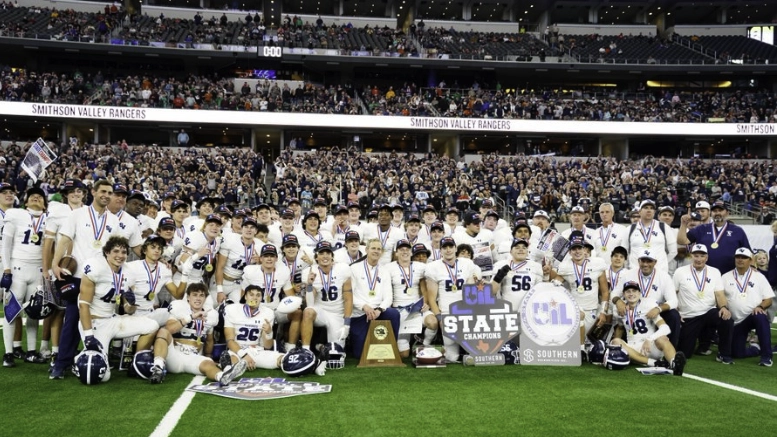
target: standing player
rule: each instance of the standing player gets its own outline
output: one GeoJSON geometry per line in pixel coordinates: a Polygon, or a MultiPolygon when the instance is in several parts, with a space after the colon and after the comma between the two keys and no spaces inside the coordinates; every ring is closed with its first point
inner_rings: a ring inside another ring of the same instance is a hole
{"type": "Polygon", "coordinates": [[[342,205],[337,205],[334,209],[334,220],[331,227],[331,232],[334,251],[337,250],[345,246],[345,236],[351,230],[348,220],[348,209],[342,205]]]}
{"type": "MultiPolygon", "coordinates": [[[[553,260],[553,244],[557,238],[560,238],[560,234],[556,229],[552,228],[549,215],[543,210],[538,210],[534,213],[532,221],[540,230],[537,234],[536,243],[532,243],[532,247],[530,253],[531,259],[541,263],[545,260],[553,260]]],[[[534,239],[534,234],[532,234],[532,240],[534,239]]]]}
{"type": "Polygon", "coordinates": [[[431,240],[431,225],[438,221],[437,213],[433,205],[429,204],[422,210],[422,214],[423,224],[419,232],[419,237],[422,242],[427,242],[431,240]]]}
{"type": "Polygon", "coordinates": [[[298,295],[301,293],[302,281],[302,271],[315,263],[312,255],[306,250],[301,249],[296,235],[290,234],[283,237],[281,251],[283,256],[281,260],[282,264],[288,268],[290,272],[291,282],[294,289],[294,293],[298,295]]]}
{"type": "Polygon", "coordinates": [[[350,265],[356,262],[364,256],[366,251],[364,249],[360,244],[361,238],[357,231],[350,230],[345,233],[345,246],[334,251],[334,263],[342,263],[346,265],[350,265]]]}
{"type": "Polygon", "coordinates": [[[561,235],[565,238],[570,239],[571,232],[577,232],[584,235],[584,242],[594,245],[593,244],[595,240],[595,231],[585,226],[586,212],[583,206],[578,205],[571,208],[570,215],[570,228],[563,231],[561,235]]]}
{"type": "Polygon", "coordinates": [[[309,251],[313,251],[318,243],[322,241],[327,241],[331,243],[333,239],[330,233],[325,230],[320,230],[320,216],[314,211],[308,211],[305,215],[302,221],[302,230],[295,232],[300,243],[301,247],[308,249],[309,251]]]}
{"type": "Polygon", "coordinates": [[[224,333],[227,343],[228,362],[222,353],[221,363],[223,368],[229,365],[241,366],[240,362],[245,362],[248,370],[253,370],[257,368],[268,369],[279,369],[283,357],[282,353],[272,350],[274,344],[272,332],[275,319],[275,311],[261,301],[267,295],[260,286],[249,285],[245,290],[241,303],[231,304],[226,307],[224,318],[224,333]]]}
{"type": "Polygon", "coordinates": [[[419,242],[419,232],[421,228],[421,223],[420,219],[417,214],[411,214],[408,218],[404,225],[405,230],[405,234],[404,239],[408,240],[412,244],[419,242]]]}
{"type": "MultiPolygon", "coordinates": [[[[117,235],[127,238],[135,256],[139,257],[143,240],[137,218],[125,212],[128,195],[129,193],[125,185],[121,184],[114,184],[111,199],[107,207],[107,209],[119,219],[119,229],[117,235]]],[[[130,256],[133,256],[131,252],[130,256]]]]}
{"type": "Polygon", "coordinates": [[[346,339],[350,330],[351,316],[353,309],[353,296],[351,286],[351,271],[348,264],[335,263],[331,244],[325,241],[319,243],[316,248],[315,255],[317,265],[313,265],[302,272],[307,306],[304,311],[301,327],[302,348],[310,349],[314,327],[325,327],[327,331],[327,343],[335,342],[344,348],[346,339]]]}
{"type": "Polygon", "coordinates": [[[241,294],[243,272],[246,266],[258,263],[260,258],[258,252],[260,245],[259,241],[255,238],[259,225],[251,216],[243,220],[241,234],[229,234],[224,236],[221,245],[215,272],[215,282],[217,290],[217,301],[220,303],[227,299],[233,303],[239,301],[241,294]]]}
{"type": "MultiPolygon", "coordinates": [[[[9,298],[14,298],[22,307],[31,300],[38,288],[42,286],[42,246],[46,217],[45,211],[47,204],[45,192],[41,188],[34,187],[27,190],[25,203],[26,209],[14,208],[7,210],[3,219],[2,258],[5,262],[2,285],[10,293],[9,298]]],[[[21,342],[13,340],[18,328],[21,329],[21,310],[12,322],[8,323],[8,317],[3,317],[3,336],[6,352],[3,358],[3,367],[15,367],[14,357],[19,356],[29,363],[45,363],[46,359],[36,352],[38,321],[28,317],[26,322],[27,348],[26,354],[22,351],[21,342]]]]}
{"type": "Polygon", "coordinates": [[[438,221],[434,223],[430,226],[430,232],[431,238],[426,244],[429,254],[428,259],[430,262],[442,259],[441,251],[442,249],[440,244],[442,239],[445,235],[445,228],[443,223],[438,221]]]}
{"type": "Polygon", "coordinates": [[[452,236],[457,230],[459,218],[459,210],[455,207],[450,207],[446,212],[444,217],[445,221],[444,220],[445,232],[445,236],[452,236]]]}
{"type": "MultiPolygon", "coordinates": [[[[529,244],[528,240],[515,238],[512,243],[510,253],[512,259],[497,261],[494,266],[495,273],[492,283],[492,293],[496,296],[500,296],[511,303],[513,312],[520,313],[521,304],[527,292],[537,284],[543,281],[544,269],[539,263],[527,259],[529,244]]],[[[550,270],[550,266],[546,265],[545,270],[550,270]]]]}
{"type": "Polygon", "coordinates": [[[624,314],[615,316],[618,326],[612,344],[623,347],[627,352],[631,360],[650,366],[661,365],[672,369],[674,375],[681,376],[687,359],[681,350],[677,352],[668,338],[671,330],[661,317],[654,311],[657,304],[654,300],[644,297],[640,292],[640,286],[637,282],[629,281],[624,284],[623,294],[626,304],[624,314]],[[626,343],[621,339],[624,329],[627,335],[626,343]],[[659,360],[663,356],[666,360],[659,360]]]}
{"type": "MultiPolygon", "coordinates": [[[[182,251],[177,264],[182,274],[182,281],[188,284],[199,282],[207,283],[215,268],[220,247],[220,233],[223,222],[218,215],[212,214],[206,218],[202,229],[186,235],[182,251]]],[[[211,291],[211,297],[217,302],[216,292],[211,291]]]]}
{"type": "MultiPolygon", "coordinates": [[[[424,279],[426,264],[419,262],[411,261],[412,246],[408,240],[404,239],[396,243],[396,260],[387,266],[391,280],[393,295],[392,307],[398,310],[400,315],[400,327],[404,324],[410,315],[416,312],[421,312],[422,322],[426,329],[423,341],[425,345],[431,344],[437,332],[437,321],[424,300],[427,295],[426,288],[426,283],[424,279]]],[[[397,341],[398,349],[402,357],[408,357],[410,353],[410,342],[411,334],[399,334],[397,341]]]]}
{"type": "Polygon", "coordinates": [[[365,225],[362,237],[365,243],[376,238],[380,243],[383,251],[380,260],[380,265],[385,265],[391,262],[393,250],[396,244],[402,237],[403,232],[391,225],[391,209],[389,205],[384,204],[379,206],[378,211],[378,224],[365,225]]]}
{"type": "Polygon", "coordinates": [[[247,366],[246,360],[221,370],[214,361],[203,354],[210,356],[213,348],[213,327],[218,321],[218,314],[213,310],[206,312],[203,307],[209,297],[207,287],[201,283],[195,283],[188,286],[186,291],[187,301],[182,300],[173,302],[170,307],[168,320],[165,327],[158,330],[154,344],[154,363],[149,380],[153,384],[161,383],[166,372],[175,373],[186,373],[196,375],[204,375],[222,385],[226,385],[243,374],[247,366]]]}
{"type": "MultiPolygon", "coordinates": [[[[456,259],[456,243],[451,237],[444,237],[441,241],[442,259],[430,262],[427,266],[425,274],[426,278],[427,298],[426,302],[437,319],[437,324],[427,329],[438,329],[442,316],[450,313],[450,304],[462,299],[464,284],[475,284],[483,278],[479,267],[470,260],[463,258],[456,259]]],[[[459,361],[459,346],[450,338],[443,336],[446,361],[455,362],[459,361]]]]}

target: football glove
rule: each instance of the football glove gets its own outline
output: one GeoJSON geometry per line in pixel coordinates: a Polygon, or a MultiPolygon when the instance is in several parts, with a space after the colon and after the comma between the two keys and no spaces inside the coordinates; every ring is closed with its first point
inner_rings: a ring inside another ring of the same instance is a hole
{"type": "Polygon", "coordinates": [[[5,290],[10,290],[12,283],[12,273],[3,273],[2,278],[1,280],[0,278],[0,288],[4,289],[5,290]]]}
{"type": "Polygon", "coordinates": [[[134,306],[136,305],[136,297],[134,293],[130,290],[123,292],[123,296],[127,304],[134,306]]]}
{"type": "Polygon", "coordinates": [[[503,265],[497,272],[494,276],[493,281],[498,282],[496,283],[501,283],[502,281],[510,270],[510,266],[508,265],[503,265]]]}
{"type": "Polygon", "coordinates": [[[102,352],[103,344],[102,346],[101,342],[92,335],[89,335],[85,337],[83,342],[86,349],[99,352],[102,352]]]}
{"type": "Polygon", "coordinates": [[[346,325],[341,328],[340,329],[338,333],[339,342],[344,342],[347,337],[348,337],[350,330],[350,326],[346,325]]]}

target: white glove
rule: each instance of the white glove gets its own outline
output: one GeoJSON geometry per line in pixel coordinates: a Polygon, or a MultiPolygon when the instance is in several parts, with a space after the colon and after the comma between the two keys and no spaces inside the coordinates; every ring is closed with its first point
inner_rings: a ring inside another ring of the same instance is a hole
{"type": "Polygon", "coordinates": [[[551,281],[552,285],[553,285],[558,287],[563,285],[562,281],[558,279],[555,279],[551,281]]]}
{"type": "Polygon", "coordinates": [[[345,325],[339,330],[338,334],[338,338],[340,343],[344,343],[349,334],[350,330],[350,326],[346,325],[345,325]]]}
{"type": "Polygon", "coordinates": [[[192,273],[193,267],[193,261],[191,257],[181,265],[181,272],[183,276],[187,276],[192,273]]]}
{"type": "Polygon", "coordinates": [[[326,361],[321,361],[317,367],[315,371],[316,375],[320,376],[324,376],[326,372],[326,361]]]}
{"type": "Polygon", "coordinates": [[[206,317],[204,321],[205,328],[207,329],[211,329],[215,327],[218,323],[219,321],[219,315],[217,310],[213,309],[211,309],[211,310],[207,312],[206,317]]]}

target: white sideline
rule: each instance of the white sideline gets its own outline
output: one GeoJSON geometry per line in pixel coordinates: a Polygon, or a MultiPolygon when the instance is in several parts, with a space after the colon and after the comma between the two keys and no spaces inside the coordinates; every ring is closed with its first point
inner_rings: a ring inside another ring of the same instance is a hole
{"type": "MultiPolygon", "coordinates": [[[[165,437],[169,436],[188,407],[196,393],[191,391],[184,391],[181,395],[171,407],[150,436],[153,437],[165,437]]],[[[205,376],[195,376],[186,388],[196,385],[202,384],[205,380],[205,376]]]]}
{"type": "Polygon", "coordinates": [[[777,402],[777,396],[767,394],[748,389],[734,385],[721,382],[697,376],[686,373],[684,373],[683,376],[695,380],[713,385],[742,393],[747,394],[771,401],[777,402]]]}

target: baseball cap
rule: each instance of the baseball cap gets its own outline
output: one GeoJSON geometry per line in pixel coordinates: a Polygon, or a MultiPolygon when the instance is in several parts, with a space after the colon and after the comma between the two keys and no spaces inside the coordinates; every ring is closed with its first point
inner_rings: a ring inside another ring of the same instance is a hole
{"type": "Polygon", "coordinates": [[[740,256],[751,258],[753,256],[753,252],[748,248],[744,247],[741,247],[736,250],[734,255],[735,257],[740,256]]]}
{"type": "Polygon", "coordinates": [[[480,214],[476,213],[470,213],[472,214],[467,214],[464,218],[463,223],[466,227],[466,225],[475,224],[480,224],[481,220],[480,214]]]}
{"type": "Polygon", "coordinates": [[[187,205],[184,201],[180,200],[175,200],[171,203],[170,207],[170,211],[173,212],[181,208],[185,208],[187,205]]]}
{"type": "Polygon", "coordinates": [[[384,210],[391,211],[392,209],[392,207],[388,204],[384,203],[379,205],[378,204],[377,210],[378,212],[384,210]]]}
{"type": "Polygon", "coordinates": [[[572,207],[570,212],[573,213],[579,213],[583,214],[585,213],[585,209],[582,206],[578,205],[573,207],[572,207]]]}
{"type": "MultiPolygon", "coordinates": [[[[86,189],[82,181],[78,179],[67,179],[64,184],[60,191],[62,193],[66,193],[72,190],[77,189],[86,189]]],[[[11,185],[5,183],[4,184],[0,184],[0,186],[5,185],[11,185]]]]}
{"type": "Polygon", "coordinates": [[[420,217],[416,214],[410,214],[407,220],[408,224],[410,222],[421,222],[420,217]]]}
{"type": "Polygon", "coordinates": [[[525,221],[526,217],[526,216],[525,212],[521,211],[516,211],[513,216],[514,220],[524,219],[525,221]]]}
{"type": "Polygon", "coordinates": [[[277,257],[278,255],[277,250],[275,246],[271,244],[267,244],[262,247],[260,254],[260,256],[273,256],[277,257]]]}
{"type": "Polygon", "coordinates": [[[141,200],[145,202],[146,198],[144,194],[139,190],[131,190],[128,196],[127,200],[133,199],[137,199],[141,200]]]}
{"type": "Polygon", "coordinates": [[[172,198],[176,198],[178,196],[173,192],[167,192],[163,195],[162,199],[164,200],[172,198]]]}
{"type": "Polygon", "coordinates": [[[710,205],[708,202],[704,201],[700,201],[696,203],[695,208],[696,209],[710,209],[710,205]]]}
{"type": "Polygon", "coordinates": [[[353,208],[360,209],[360,206],[358,202],[351,201],[347,203],[347,208],[349,209],[353,208]]]}
{"type": "Polygon", "coordinates": [[[436,210],[433,205],[429,204],[424,207],[423,210],[424,213],[428,212],[432,212],[436,213],[436,210]]]}
{"type": "Polygon", "coordinates": [[[291,205],[293,203],[300,204],[299,200],[296,198],[289,198],[287,201],[287,205],[291,205]]]}
{"type": "Polygon", "coordinates": [[[459,214],[459,210],[457,208],[453,207],[447,209],[445,215],[452,214],[458,215],[459,214]]]}
{"type": "Polygon", "coordinates": [[[649,199],[646,199],[642,201],[639,206],[639,209],[641,209],[649,205],[655,207],[656,205],[654,201],[649,199]]]}
{"type": "Polygon", "coordinates": [[[223,222],[220,216],[216,214],[211,214],[206,217],[205,222],[206,223],[212,222],[217,223],[222,226],[223,222]]]}
{"type": "Polygon", "coordinates": [[[428,257],[430,253],[427,247],[422,243],[416,243],[412,248],[412,255],[416,255],[420,253],[426,253],[428,257]]]}
{"type": "Polygon", "coordinates": [[[122,184],[114,184],[113,186],[113,190],[114,194],[127,194],[130,192],[129,191],[126,185],[122,184]]]}
{"type": "Polygon", "coordinates": [[[234,217],[245,217],[250,215],[251,211],[250,210],[242,209],[236,209],[234,212],[234,217]]]}
{"type": "Polygon", "coordinates": [[[342,205],[336,205],[333,212],[335,214],[333,215],[344,214],[348,214],[348,209],[346,206],[342,205]]]}
{"type": "Polygon", "coordinates": [[[430,228],[430,232],[433,230],[437,229],[438,230],[444,231],[444,227],[443,223],[439,221],[435,221],[435,222],[431,224],[430,228]]]}
{"type": "Polygon", "coordinates": [[[711,207],[712,210],[717,209],[721,209],[728,210],[728,208],[727,204],[723,201],[717,201],[713,203],[711,207]]]}
{"type": "Polygon", "coordinates": [[[706,254],[708,253],[708,250],[706,246],[702,244],[696,244],[691,247],[691,253],[702,252],[706,254]]]}
{"type": "Polygon", "coordinates": [[[299,244],[297,236],[292,234],[286,234],[282,239],[282,244],[281,246],[282,248],[290,245],[294,245],[299,246],[299,244]]]}
{"type": "Polygon", "coordinates": [[[542,217],[548,220],[550,220],[550,217],[546,211],[542,210],[538,210],[534,213],[533,218],[542,217]]]}
{"type": "Polygon", "coordinates": [[[626,258],[628,258],[628,253],[626,249],[622,246],[616,246],[612,251],[611,256],[616,254],[620,254],[626,258]]]}
{"type": "Polygon", "coordinates": [[[672,213],[674,215],[675,212],[673,207],[669,206],[663,206],[658,209],[659,214],[667,211],[672,213]]]}
{"type": "Polygon", "coordinates": [[[307,221],[310,218],[315,218],[319,220],[320,222],[320,217],[318,213],[312,210],[310,210],[304,215],[303,219],[303,223],[307,221]]]}
{"type": "Polygon", "coordinates": [[[176,227],[175,221],[170,217],[165,217],[160,220],[160,221],[158,225],[158,229],[166,228],[170,228],[175,229],[176,227]]]}
{"type": "Polygon", "coordinates": [[[218,207],[215,212],[218,214],[222,214],[232,217],[232,212],[227,206],[223,205],[222,205],[218,207]]]}
{"type": "Polygon", "coordinates": [[[370,210],[367,215],[367,218],[377,218],[378,213],[377,210],[370,210]]]}
{"type": "Polygon", "coordinates": [[[346,242],[352,240],[357,240],[357,241],[361,240],[360,236],[358,232],[353,230],[350,230],[345,233],[345,237],[344,239],[346,242]]]}
{"type": "Polygon", "coordinates": [[[290,209],[286,208],[286,209],[281,210],[280,215],[281,218],[293,218],[294,216],[294,212],[290,209]]]}
{"type": "Polygon", "coordinates": [[[333,252],[333,248],[330,242],[326,241],[322,241],[318,242],[314,250],[315,253],[319,253],[325,251],[333,252]]]}
{"type": "Polygon", "coordinates": [[[395,248],[395,250],[397,250],[402,247],[407,247],[412,249],[412,244],[406,239],[401,239],[397,241],[395,248]]]}
{"type": "Polygon", "coordinates": [[[455,240],[453,238],[449,237],[443,237],[440,242],[440,247],[450,246],[448,245],[456,246],[455,240]]]}
{"type": "Polygon", "coordinates": [[[628,282],[624,283],[623,288],[624,291],[629,289],[640,290],[640,287],[638,283],[634,281],[626,281],[628,282]]]}
{"type": "Polygon", "coordinates": [[[47,199],[47,196],[45,191],[39,187],[37,187],[33,186],[26,191],[26,197],[28,200],[31,195],[36,194],[41,196],[46,203],[47,199]]]}
{"type": "Polygon", "coordinates": [[[327,204],[325,199],[321,198],[316,198],[313,202],[313,206],[320,206],[318,205],[326,206],[327,204]]]}
{"type": "Polygon", "coordinates": [[[584,234],[578,231],[574,231],[570,234],[569,238],[570,248],[577,247],[583,247],[585,246],[584,241],[584,234]]]}
{"type": "Polygon", "coordinates": [[[404,210],[403,206],[401,204],[395,203],[391,205],[391,209],[394,210],[404,210]]]}
{"type": "Polygon", "coordinates": [[[639,215],[639,209],[635,209],[637,208],[633,209],[632,209],[630,213],[630,217],[638,217],[639,215]]]}
{"type": "Polygon", "coordinates": [[[264,209],[270,210],[271,209],[269,205],[265,203],[260,203],[253,209],[257,211],[264,209]]]}
{"type": "Polygon", "coordinates": [[[657,260],[654,254],[648,249],[644,249],[644,250],[640,252],[638,259],[649,259],[653,261],[657,260]]]}
{"type": "Polygon", "coordinates": [[[481,203],[481,207],[493,207],[493,201],[490,199],[486,199],[481,203]]]}
{"type": "Polygon", "coordinates": [[[243,220],[241,227],[245,227],[247,225],[251,225],[255,227],[258,227],[258,222],[251,216],[246,216],[243,220]]]}
{"type": "Polygon", "coordinates": [[[701,221],[702,219],[702,217],[699,213],[695,212],[694,212],[690,214],[690,216],[691,220],[696,221],[701,221]]]}
{"type": "Polygon", "coordinates": [[[484,218],[487,217],[491,216],[492,217],[497,217],[495,218],[499,219],[499,214],[494,210],[490,210],[488,211],[487,211],[484,218]]]}
{"type": "Polygon", "coordinates": [[[531,230],[531,229],[526,220],[515,220],[513,226],[513,231],[514,231],[519,228],[527,228],[531,230]]]}
{"type": "Polygon", "coordinates": [[[511,248],[512,248],[520,244],[522,244],[527,247],[529,246],[529,242],[527,240],[523,239],[515,238],[517,239],[513,239],[511,246],[511,248]]]}

